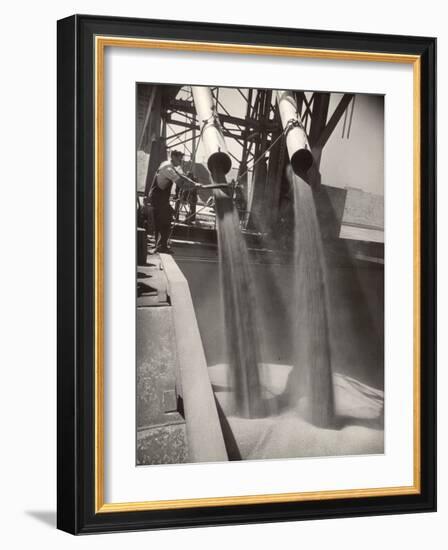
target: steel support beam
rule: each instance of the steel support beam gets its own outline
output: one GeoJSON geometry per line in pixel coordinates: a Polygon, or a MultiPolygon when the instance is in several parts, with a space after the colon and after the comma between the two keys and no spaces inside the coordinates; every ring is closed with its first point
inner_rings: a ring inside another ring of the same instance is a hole
{"type": "Polygon", "coordinates": [[[318,149],[322,150],[325,145],[328,141],[331,135],[345,111],[354,97],[354,94],[344,94],[335,110],[327,124],[323,130],[321,134],[314,145],[318,149]]]}

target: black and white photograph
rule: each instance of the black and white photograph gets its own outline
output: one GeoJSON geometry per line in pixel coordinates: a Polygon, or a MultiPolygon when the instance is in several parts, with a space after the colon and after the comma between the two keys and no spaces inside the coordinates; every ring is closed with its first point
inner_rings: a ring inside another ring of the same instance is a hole
{"type": "Polygon", "coordinates": [[[437,0],[363,3],[353,0],[275,3],[250,0],[153,2],[106,0],[43,3],[26,0],[6,3],[3,11],[1,111],[2,253],[1,286],[1,511],[4,549],[74,550],[140,548],[160,550],[275,550],[279,545],[316,550],[444,550],[448,520],[448,438],[448,404],[443,388],[448,387],[448,256],[447,251],[448,149],[448,32],[444,4],[437,0]]]}
{"type": "Polygon", "coordinates": [[[136,84],[135,138],[136,142],[136,466],[370,455],[384,454],[384,267],[384,95],[376,94],[230,87],[140,82],[136,84]]]}

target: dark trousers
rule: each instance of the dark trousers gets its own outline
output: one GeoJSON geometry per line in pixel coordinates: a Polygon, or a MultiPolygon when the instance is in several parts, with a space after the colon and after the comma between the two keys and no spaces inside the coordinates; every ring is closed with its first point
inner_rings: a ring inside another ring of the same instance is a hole
{"type": "Polygon", "coordinates": [[[173,215],[173,210],[169,204],[158,204],[149,206],[153,222],[154,230],[154,235],[157,248],[166,248],[168,245],[168,239],[170,235],[170,232],[173,215]]]}
{"type": "Polygon", "coordinates": [[[188,204],[188,208],[187,219],[190,222],[194,222],[196,218],[196,208],[198,200],[198,197],[196,189],[187,189],[183,190],[177,187],[175,196],[176,200],[176,204],[175,206],[174,215],[177,222],[179,219],[179,215],[181,203],[188,204]]]}

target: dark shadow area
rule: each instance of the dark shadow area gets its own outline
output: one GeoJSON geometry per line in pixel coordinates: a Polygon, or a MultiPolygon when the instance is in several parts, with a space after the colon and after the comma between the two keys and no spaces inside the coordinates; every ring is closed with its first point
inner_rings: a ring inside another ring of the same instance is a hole
{"type": "Polygon", "coordinates": [[[214,393],[221,393],[225,392],[227,393],[231,393],[231,389],[228,386],[216,384],[212,384],[212,389],[214,393]]]}
{"type": "Polygon", "coordinates": [[[157,295],[158,292],[156,288],[153,287],[142,282],[137,282],[137,296],[139,297],[143,295],[157,295]]]}
{"type": "Polygon", "coordinates": [[[178,394],[177,397],[177,412],[181,415],[184,420],[185,418],[185,414],[183,397],[182,396],[178,394]]]}
{"type": "Polygon", "coordinates": [[[28,510],[24,512],[29,516],[30,516],[42,523],[50,527],[55,528],[57,523],[56,520],[57,515],[55,510],[28,510]]]}
{"type": "Polygon", "coordinates": [[[232,431],[230,425],[220,404],[218,399],[214,396],[220,423],[224,439],[226,449],[229,461],[237,461],[242,460],[241,454],[238,447],[236,440],[232,431]]]}
{"type": "MultiPolygon", "coordinates": [[[[137,278],[151,278],[152,276],[152,275],[142,272],[137,272],[137,278]]],[[[154,266],[154,264],[147,264],[148,268],[150,266],[154,266]]]]}
{"type": "Polygon", "coordinates": [[[361,418],[349,416],[336,415],[334,421],[334,429],[340,430],[346,427],[353,426],[357,426],[364,427],[381,431],[385,430],[384,429],[384,416],[385,415],[381,414],[377,417],[373,418],[361,418]]]}
{"type": "Polygon", "coordinates": [[[376,388],[384,389],[384,267],[380,264],[363,264],[354,258],[355,245],[344,239],[338,237],[345,204],[346,193],[334,188],[322,186],[313,189],[317,215],[321,231],[326,268],[329,302],[329,321],[331,340],[333,372],[341,372],[376,388]]]}

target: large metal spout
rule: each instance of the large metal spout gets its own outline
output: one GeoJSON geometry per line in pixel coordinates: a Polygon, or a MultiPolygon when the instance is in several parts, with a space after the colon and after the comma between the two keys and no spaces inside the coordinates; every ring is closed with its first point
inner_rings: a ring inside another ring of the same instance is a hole
{"type": "Polygon", "coordinates": [[[297,104],[294,96],[292,92],[283,90],[276,90],[276,97],[279,109],[282,125],[286,133],[286,143],[291,165],[295,174],[303,177],[313,164],[313,158],[305,131],[302,124],[297,111],[297,104]]]}
{"type": "Polygon", "coordinates": [[[207,159],[207,165],[214,179],[218,175],[223,176],[228,173],[231,167],[231,160],[227,150],[218,116],[214,108],[213,101],[213,97],[210,88],[199,86],[191,86],[195,106],[201,131],[201,138],[204,145],[207,159]]]}

